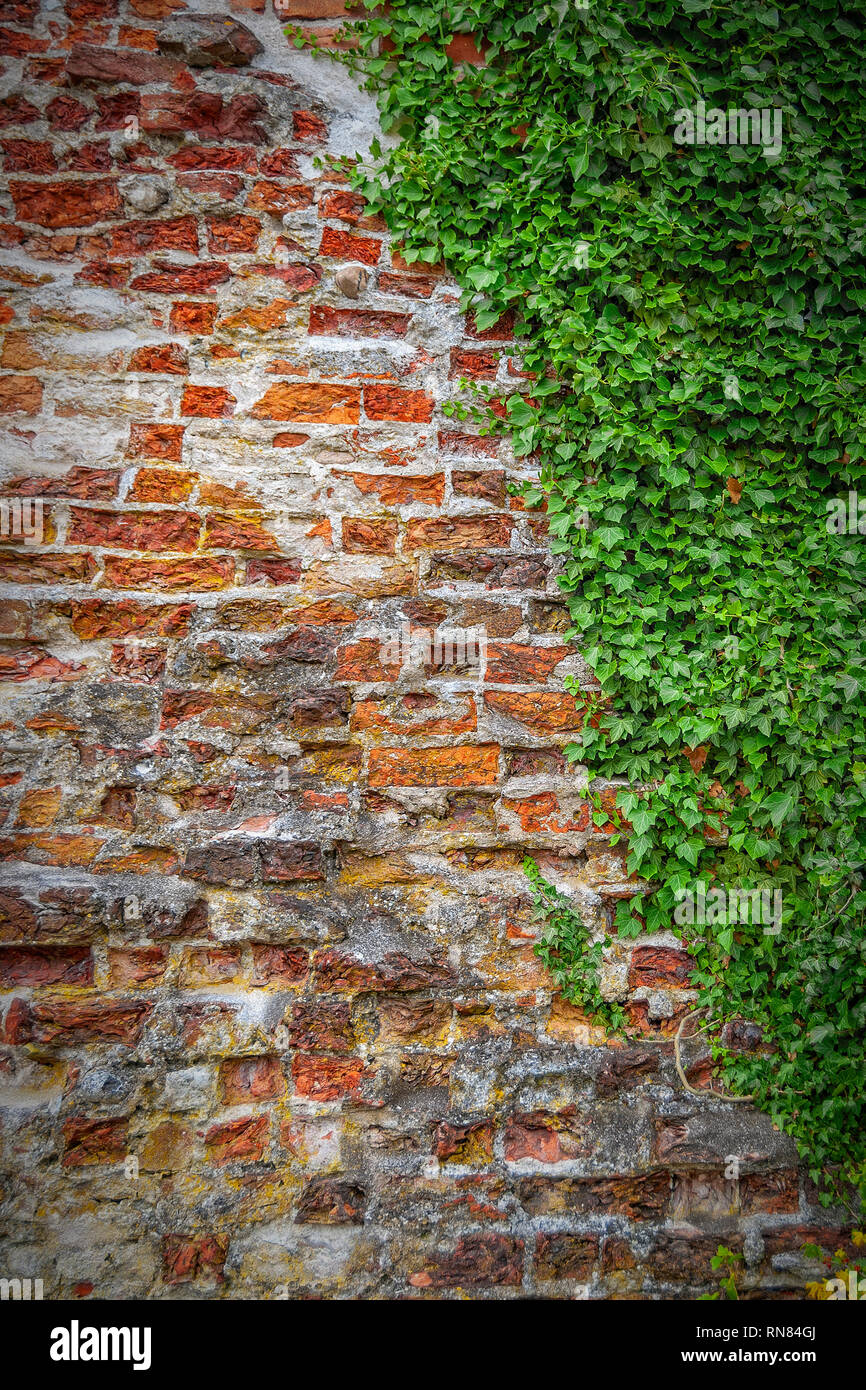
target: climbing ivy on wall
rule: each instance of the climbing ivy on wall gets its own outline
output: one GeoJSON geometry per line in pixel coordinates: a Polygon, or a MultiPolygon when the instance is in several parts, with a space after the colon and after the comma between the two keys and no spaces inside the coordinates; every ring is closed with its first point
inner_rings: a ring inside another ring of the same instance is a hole
{"type": "MultiPolygon", "coordinates": [[[[355,26],[361,49],[344,56],[377,92],[385,130],[401,138],[353,181],[402,241],[407,262],[446,260],[482,330],[514,310],[530,388],[509,398],[504,422],[518,455],[539,460],[539,482],[525,493],[530,505],[546,501],[553,547],[560,556],[575,638],[601,685],[587,711],[581,743],[568,751],[597,777],[621,783],[617,807],[628,835],[628,867],[649,890],[618,906],[614,927],[620,938],[673,927],[694,953],[700,1001],[717,1024],[737,1016],[761,1026],[765,1045],[755,1052],[716,1050],[725,1085],[754,1100],[796,1139],[816,1180],[850,1180],[866,1198],[864,843],[866,836],[863,604],[866,574],[866,469],[864,465],[863,234],[866,218],[863,103],[864,11],[823,0],[774,5],[747,0],[628,0],[526,5],[518,0],[394,3],[355,26]],[[717,887],[782,892],[781,919],[742,922],[713,909],[691,922],[677,907],[717,887]],[[458,61],[472,46],[453,47],[456,34],[473,35],[485,63],[458,61]]],[[[586,934],[567,932],[545,946],[550,967],[571,981],[586,934]]]]}

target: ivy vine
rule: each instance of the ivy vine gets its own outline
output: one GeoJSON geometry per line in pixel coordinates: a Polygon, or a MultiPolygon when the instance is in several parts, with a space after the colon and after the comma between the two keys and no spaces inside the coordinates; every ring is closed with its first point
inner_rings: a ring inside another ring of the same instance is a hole
{"type": "MultiPolygon", "coordinates": [[[[817,1183],[852,1184],[866,1202],[864,842],[866,838],[863,597],[866,584],[863,309],[866,304],[862,10],[822,0],[773,5],[754,0],[603,0],[526,6],[518,0],[393,1],[383,12],[365,0],[356,52],[342,55],[377,93],[385,130],[401,138],[352,180],[401,241],[409,264],[446,260],[482,330],[513,311],[530,380],[488,424],[510,432],[516,454],[539,465],[525,502],[546,507],[576,640],[598,679],[595,695],[571,685],[586,714],[581,742],[567,751],[597,778],[614,785],[628,836],[628,870],[644,890],[618,906],[611,930],[622,937],[673,930],[692,951],[701,1004],[717,1022],[742,1018],[760,1026],[766,1046],[751,1052],[714,1048],[725,1086],[757,1103],[795,1139],[817,1183]],[[729,919],[682,923],[675,905],[697,886],[782,891],[781,930],[729,919]],[[681,134],[698,111],[764,111],[780,142],[696,143],[681,134]],[[459,33],[483,43],[484,65],[451,60],[445,49],[459,33]]],[[[540,949],[566,982],[593,945],[560,921],[540,949]]]]}

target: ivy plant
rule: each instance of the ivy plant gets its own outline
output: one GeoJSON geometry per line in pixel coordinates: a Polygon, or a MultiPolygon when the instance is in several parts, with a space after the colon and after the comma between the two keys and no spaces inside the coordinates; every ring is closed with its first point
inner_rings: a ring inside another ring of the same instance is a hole
{"type": "MultiPolygon", "coordinates": [[[[604,785],[614,785],[628,835],[628,871],[642,891],[619,904],[612,928],[620,937],[673,929],[696,959],[694,982],[712,1019],[747,1018],[762,1028],[766,1046],[754,1052],[715,1050],[726,1086],[753,1099],[795,1138],[814,1178],[866,1188],[864,1103],[866,754],[863,605],[866,564],[864,449],[863,236],[865,213],[862,16],[829,0],[764,3],[760,0],[628,0],[526,5],[518,0],[394,1],[382,9],[362,0],[369,13],[353,25],[359,47],[342,55],[377,93],[384,129],[399,139],[351,174],[373,212],[383,212],[410,265],[446,260],[481,331],[512,315],[529,381],[488,413],[488,427],[509,431],[516,454],[538,466],[525,503],[545,507],[577,641],[600,687],[593,697],[572,685],[586,713],[582,741],[567,751],[604,785]],[[677,922],[678,896],[699,884],[783,892],[781,931],[741,921],[677,922]],[[445,52],[456,35],[472,35],[484,62],[455,61],[445,52]],[[734,112],[734,140],[715,116],[734,112]]],[[[578,932],[554,932],[540,950],[564,969],[593,947],[578,932]]]]}

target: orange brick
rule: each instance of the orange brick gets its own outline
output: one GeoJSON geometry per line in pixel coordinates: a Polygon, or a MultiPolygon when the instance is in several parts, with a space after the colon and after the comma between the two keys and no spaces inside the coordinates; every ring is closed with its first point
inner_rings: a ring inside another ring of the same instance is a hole
{"type": "Polygon", "coordinates": [[[419,748],[371,749],[369,765],[369,786],[374,787],[397,786],[442,786],[461,787],[495,785],[499,776],[499,745],[419,748]]]}
{"type": "Polygon", "coordinates": [[[354,387],[324,384],[297,384],[281,382],[271,387],[250,411],[254,417],[282,421],[341,423],[358,423],[360,411],[360,390],[354,387]]]}

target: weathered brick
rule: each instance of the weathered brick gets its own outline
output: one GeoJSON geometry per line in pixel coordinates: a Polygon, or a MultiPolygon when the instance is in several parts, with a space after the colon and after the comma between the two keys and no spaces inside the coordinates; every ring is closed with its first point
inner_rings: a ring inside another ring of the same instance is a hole
{"type": "Polygon", "coordinates": [[[236,399],[227,388],[219,386],[199,386],[187,385],[184,390],[181,406],[181,414],[187,416],[198,416],[210,418],[226,418],[233,415],[236,399]]]}
{"type": "Polygon", "coordinates": [[[76,1117],[66,1120],[63,1125],[64,1141],[63,1166],[82,1166],[94,1164],[122,1162],[126,1154],[128,1122],[123,1119],[89,1119],[76,1117]]]}
{"type": "Polygon", "coordinates": [[[206,1132],[204,1139],[210,1162],[217,1166],[238,1162],[257,1162],[263,1158],[268,1139],[269,1123],[268,1115],[244,1118],[213,1125],[206,1132]]]}
{"type": "Polygon", "coordinates": [[[288,947],[263,943],[254,943],[252,947],[253,970],[251,983],[255,986],[264,986],[270,984],[281,986],[298,984],[306,977],[308,969],[308,953],[300,947],[288,947]]]}
{"type": "Polygon", "coordinates": [[[181,462],[184,427],[180,425],[158,423],[138,422],[131,425],[130,432],[129,452],[131,456],[158,458],[170,462],[181,462]]]}
{"type": "Polygon", "coordinates": [[[524,1242],[511,1236],[496,1234],[477,1233],[468,1235],[460,1239],[453,1253],[431,1257],[420,1271],[410,1275],[409,1283],[415,1287],[426,1288],[493,1286],[518,1286],[522,1283],[524,1242]]]}
{"type": "Polygon", "coordinates": [[[0,414],[13,414],[18,413],[30,415],[38,413],[42,406],[43,386],[39,379],[33,376],[17,374],[0,376],[0,414]]]}
{"type": "Polygon", "coordinates": [[[255,418],[283,421],[338,423],[357,423],[359,419],[360,391],[355,387],[320,384],[301,384],[281,382],[271,387],[254,406],[251,413],[255,418]]]}
{"type": "Polygon", "coordinates": [[[357,1098],[365,1075],[364,1064],[360,1058],[342,1058],[304,1053],[297,1053],[292,1060],[292,1076],[297,1094],[315,1101],[331,1101],[343,1098],[357,1098]]]}
{"type": "Polygon", "coordinates": [[[94,973],[91,951],[86,947],[35,946],[31,947],[2,946],[0,950],[0,987],[8,989],[21,986],[38,987],[62,984],[67,985],[89,985],[93,983],[94,973]]]}
{"type": "Polygon", "coordinates": [[[163,1281],[169,1285],[188,1283],[200,1279],[221,1284],[224,1280],[223,1272],[228,1248],[228,1238],[209,1235],[192,1237],[179,1234],[170,1234],[162,1237],[163,1281]]]}
{"type": "Polygon", "coordinates": [[[638,947],[633,950],[629,972],[629,984],[631,988],[639,986],[653,986],[682,987],[687,986],[695,969],[695,963],[687,953],[676,949],[663,947],[638,947]]]}
{"type": "Polygon", "coordinates": [[[209,335],[213,330],[217,312],[216,304],[189,302],[179,302],[171,306],[170,327],[173,332],[203,335],[209,335]]]}
{"type": "Polygon", "coordinates": [[[577,1235],[566,1232],[547,1232],[536,1235],[535,1260],[536,1276],[541,1281],[572,1279],[587,1282],[591,1278],[599,1256],[599,1237],[592,1235],[577,1235]]]}
{"type": "Polygon", "coordinates": [[[323,229],[318,255],[344,260],[359,261],[367,265],[377,265],[381,254],[382,241],[327,227],[323,229]]]}
{"type": "Polygon", "coordinates": [[[203,294],[212,292],[216,286],[231,278],[229,266],[224,262],[202,262],[193,266],[178,267],[166,262],[155,262],[155,269],[136,277],[131,284],[132,289],[154,293],[177,294],[203,294]]]}
{"type": "Polygon", "coordinates": [[[397,521],[382,519],[342,518],[342,541],[344,550],[351,553],[361,553],[391,555],[395,554],[398,531],[397,521]]]}
{"type": "Polygon", "coordinates": [[[367,385],[364,390],[364,409],[369,419],[414,422],[427,422],[431,420],[434,407],[433,398],[423,391],[382,385],[367,385]]]}
{"type": "Polygon", "coordinates": [[[514,692],[485,691],[484,698],[485,705],[495,712],[543,733],[553,733],[581,729],[584,715],[573,696],[542,691],[525,694],[514,692]]]}
{"type": "Polygon", "coordinates": [[[496,784],[499,774],[499,747],[495,745],[467,746],[461,747],[371,749],[369,782],[372,787],[397,786],[446,786],[461,787],[496,784]]]}
{"type": "Polygon", "coordinates": [[[255,1057],[226,1059],[220,1064],[219,1079],[222,1102],[227,1105],[246,1104],[275,1099],[286,1091],[286,1083],[278,1057],[256,1056],[255,1057]]]}
{"type": "Polygon", "coordinates": [[[513,523],[512,518],[507,516],[485,516],[481,517],[425,518],[407,523],[405,549],[446,550],[485,549],[489,547],[505,547],[510,545],[513,523]]]}
{"type": "Polygon", "coordinates": [[[159,552],[172,551],[190,552],[196,549],[200,525],[198,516],[194,513],[162,511],[152,513],[118,512],[71,508],[69,539],[71,544],[104,546],[116,549],[159,552]]]}
{"type": "Polygon", "coordinates": [[[116,183],[113,179],[100,180],[72,181],[45,183],[11,180],[9,186],[18,220],[53,229],[68,227],[83,227],[115,217],[123,210],[116,183]]]}
{"type": "Polygon", "coordinates": [[[236,252],[253,252],[257,248],[262,229],[259,219],[243,214],[237,214],[232,216],[208,217],[207,222],[208,250],[214,255],[236,252]]]}
{"type": "Polygon", "coordinates": [[[314,305],[310,310],[309,334],[354,337],[404,337],[411,323],[411,314],[380,310],[346,310],[314,305]]]}
{"type": "Polygon", "coordinates": [[[299,1200],[295,1217],[296,1223],[353,1224],[363,1224],[366,1199],[365,1190],[358,1184],[333,1178],[313,1178],[306,1186],[299,1200]]]}
{"type": "Polygon", "coordinates": [[[190,215],[167,219],[145,219],[126,223],[111,232],[110,254],[120,257],[134,257],[155,251],[174,250],[185,251],[195,255],[199,254],[197,220],[190,215]]]}
{"type": "Polygon", "coordinates": [[[20,1027],[18,1041],[67,1046],[84,1043],[118,1042],[131,1047],[137,1044],[152,1006],[148,1001],[90,998],[75,1001],[47,998],[30,1004],[20,1027]]]}
{"type": "Polygon", "coordinates": [[[626,1216],[631,1220],[655,1219],[665,1214],[670,1196],[670,1176],[665,1171],[639,1175],[605,1178],[564,1178],[530,1177],[521,1179],[518,1184],[520,1200],[530,1215],[537,1216],[592,1212],[612,1213],[626,1216]]]}

